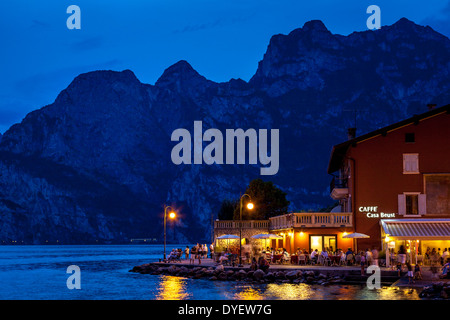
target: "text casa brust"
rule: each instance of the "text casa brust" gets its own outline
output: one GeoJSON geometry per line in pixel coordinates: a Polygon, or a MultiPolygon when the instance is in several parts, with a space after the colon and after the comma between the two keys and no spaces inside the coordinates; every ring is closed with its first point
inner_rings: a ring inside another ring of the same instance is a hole
{"type": "Polygon", "coordinates": [[[371,206],[367,207],[359,207],[358,210],[359,212],[364,213],[365,213],[367,218],[395,218],[396,213],[383,213],[385,212],[378,213],[378,207],[376,206],[371,206]]]}
{"type": "MultiPolygon", "coordinates": [[[[242,243],[258,244],[263,247],[284,248],[294,254],[298,248],[309,250],[357,248],[361,250],[376,248],[384,251],[389,250],[397,252],[401,245],[405,246],[413,263],[424,254],[427,248],[450,248],[450,162],[442,159],[450,159],[450,104],[442,107],[429,106],[429,111],[355,138],[356,129],[349,129],[348,140],[340,144],[333,146],[327,171],[333,178],[330,185],[330,196],[340,203],[331,212],[303,213],[294,213],[273,217],[266,221],[259,221],[258,227],[254,227],[256,222],[247,221],[243,228],[242,243]],[[275,233],[283,239],[255,240],[250,237],[258,233],[275,233]],[[354,232],[365,234],[370,238],[356,239],[348,239],[343,236],[354,232]]],[[[227,221],[215,221],[215,238],[226,233],[240,234],[236,223],[231,230],[227,221]]]]}

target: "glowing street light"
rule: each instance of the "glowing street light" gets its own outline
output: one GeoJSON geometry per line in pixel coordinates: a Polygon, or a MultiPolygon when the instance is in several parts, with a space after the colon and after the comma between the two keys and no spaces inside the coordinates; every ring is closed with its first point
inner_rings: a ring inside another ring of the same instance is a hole
{"type": "Polygon", "coordinates": [[[247,205],[247,207],[250,211],[251,210],[254,208],[253,202],[252,204],[250,195],[246,194],[243,194],[240,199],[240,221],[239,228],[240,236],[240,240],[239,245],[240,243],[239,256],[239,267],[242,267],[242,208],[243,206],[242,201],[245,195],[246,196],[250,199],[250,201],[247,205]]]}
{"type": "Polygon", "coordinates": [[[167,210],[170,208],[171,211],[169,213],[169,218],[173,220],[174,219],[176,218],[176,213],[174,212],[172,207],[164,205],[164,252],[163,261],[166,262],[166,226],[167,214],[167,210]]]}

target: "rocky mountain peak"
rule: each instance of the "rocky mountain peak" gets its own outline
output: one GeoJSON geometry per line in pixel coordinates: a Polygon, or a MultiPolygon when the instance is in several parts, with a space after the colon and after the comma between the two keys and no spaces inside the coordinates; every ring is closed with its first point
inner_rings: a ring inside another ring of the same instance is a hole
{"type": "Polygon", "coordinates": [[[313,20],[306,22],[302,28],[300,29],[304,32],[311,32],[309,33],[318,32],[326,32],[330,33],[330,32],[326,27],[324,23],[320,20],[313,20]]]}
{"type": "Polygon", "coordinates": [[[177,90],[181,90],[186,87],[201,85],[209,81],[204,77],[199,74],[188,62],[184,60],[180,60],[165,70],[161,76],[156,82],[155,86],[165,88],[173,89],[177,90]]]}

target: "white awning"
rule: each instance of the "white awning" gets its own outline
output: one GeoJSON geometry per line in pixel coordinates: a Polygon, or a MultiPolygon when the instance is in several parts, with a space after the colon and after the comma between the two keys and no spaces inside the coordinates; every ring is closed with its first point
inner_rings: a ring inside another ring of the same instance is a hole
{"type": "Polygon", "coordinates": [[[381,219],[380,223],[383,229],[384,233],[394,238],[408,240],[426,240],[424,239],[432,240],[450,240],[450,219],[381,219]]]}

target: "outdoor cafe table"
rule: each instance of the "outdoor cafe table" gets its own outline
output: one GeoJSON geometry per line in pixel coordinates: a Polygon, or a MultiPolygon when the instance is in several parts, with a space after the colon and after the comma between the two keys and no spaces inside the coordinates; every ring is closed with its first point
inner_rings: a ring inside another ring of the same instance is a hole
{"type": "Polygon", "coordinates": [[[330,257],[331,262],[336,263],[338,264],[340,260],[340,256],[338,255],[329,255],[329,259],[330,257]]]}
{"type": "Polygon", "coordinates": [[[282,258],[282,254],[274,254],[272,258],[272,262],[274,263],[281,259],[282,258]]]}
{"type": "Polygon", "coordinates": [[[291,255],[291,264],[298,264],[298,256],[296,255],[291,255]]]}

